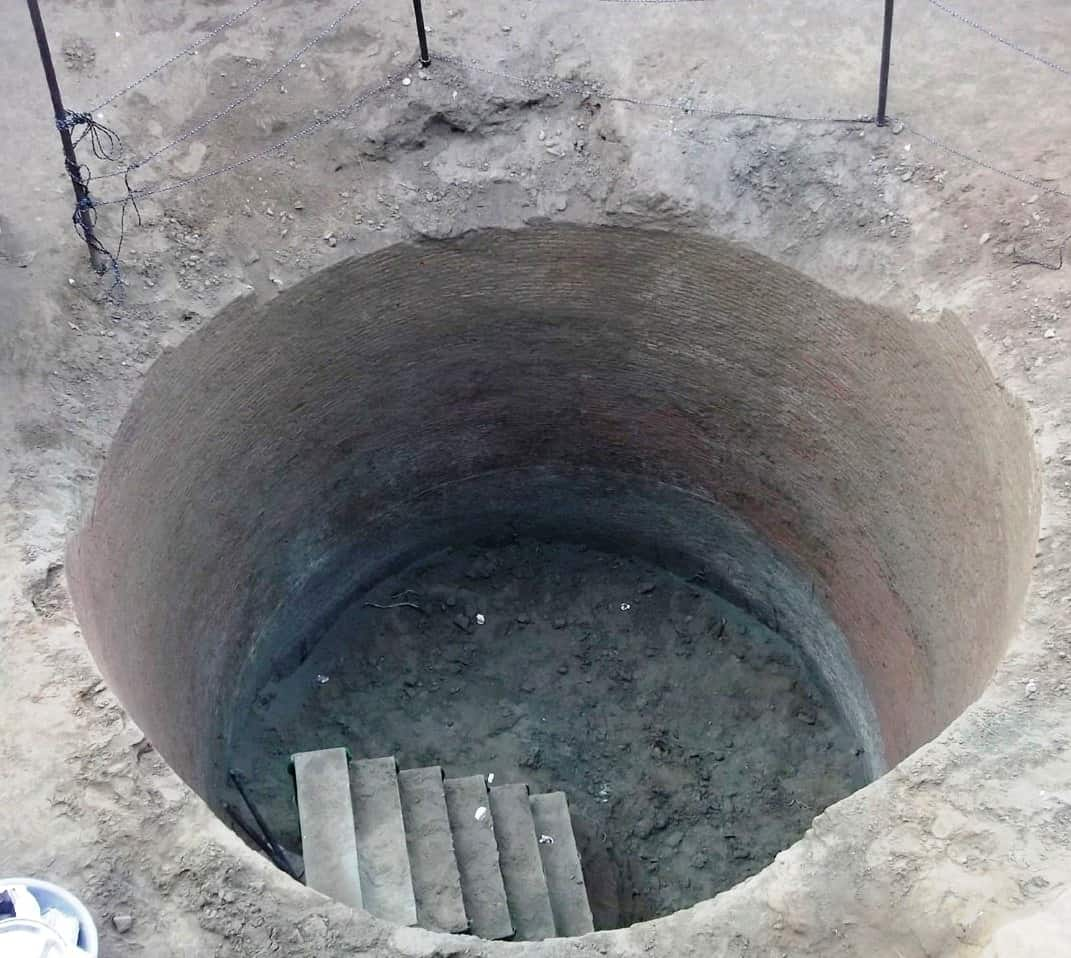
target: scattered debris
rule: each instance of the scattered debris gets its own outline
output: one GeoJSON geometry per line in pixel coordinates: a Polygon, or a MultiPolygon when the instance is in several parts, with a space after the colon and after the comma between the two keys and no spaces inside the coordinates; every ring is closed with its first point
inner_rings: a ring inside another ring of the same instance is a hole
{"type": "Polygon", "coordinates": [[[631,610],[631,605],[626,602],[622,602],[619,609],[623,612],[627,612],[631,610]]]}
{"type": "Polygon", "coordinates": [[[424,614],[424,609],[415,603],[410,601],[401,601],[392,603],[384,604],[369,602],[364,603],[365,607],[374,608],[384,610],[399,608],[411,608],[424,614]]]}
{"type": "Polygon", "coordinates": [[[322,686],[325,685],[329,682],[329,676],[322,674],[316,674],[316,683],[322,686]]]}
{"type": "Polygon", "coordinates": [[[555,840],[552,836],[545,834],[540,834],[538,838],[538,843],[542,845],[545,844],[554,844],[555,840]]]}

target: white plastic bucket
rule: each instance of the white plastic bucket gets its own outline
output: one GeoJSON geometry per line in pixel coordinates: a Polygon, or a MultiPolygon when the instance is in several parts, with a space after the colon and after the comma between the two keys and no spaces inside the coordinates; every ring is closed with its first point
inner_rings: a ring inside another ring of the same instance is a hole
{"type": "Polygon", "coordinates": [[[69,892],[57,885],[39,879],[16,877],[14,878],[0,878],[0,888],[17,885],[25,886],[37,900],[43,912],[52,906],[77,917],[79,924],[79,936],[77,944],[89,958],[98,958],[99,941],[96,926],[89,912],[79,899],[69,892]]]}

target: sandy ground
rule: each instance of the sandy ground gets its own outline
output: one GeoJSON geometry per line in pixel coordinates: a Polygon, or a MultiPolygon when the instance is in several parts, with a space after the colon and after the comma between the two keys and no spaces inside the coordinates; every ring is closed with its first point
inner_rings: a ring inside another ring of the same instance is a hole
{"type": "MultiPolygon", "coordinates": [[[[1067,200],[966,163],[906,130],[710,119],[691,113],[562,95],[443,63],[280,154],[142,204],[143,226],[126,237],[126,302],[109,303],[70,227],[71,202],[25,11],[13,2],[0,10],[0,78],[8,91],[0,216],[0,455],[5,481],[0,510],[0,712],[5,814],[0,831],[0,870],[43,874],[76,890],[101,919],[106,956],[499,953],[391,930],[296,891],[238,844],[170,772],[100,680],[81,641],[63,583],[64,540],[89,501],[108,441],[149,364],[239,294],[263,297],[332,261],[416,236],[447,236],[478,225],[518,226],[542,218],[704,230],[741,241],[839,290],[906,311],[922,322],[946,308],[961,315],[1000,380],[1030,404],[1044,461],[1045,511],[1035,582],[1022,633],[989,693],[944,735],[881,780],[820,816],[805,838],[752,880],[686,914],[587,943],[524,949],[565,954],[995,956],[1022,930],[1039,929],[1071,877],[1071,760],[1067,756],[1071,460],[1068,272],[1021,265],[1024,257],[1055,263],[1069,224],[1067,200]],[[129,932],[115,931],[114,914],[133,916],[129,932]]],[[[790,4],[609,4],[596,1],[456,3],[428,8],[432,45],[515,74],[555,74],[644,100],[699,99],[719,107],[851,116],[872,112],[879,10],[839,0],[790,4]]],[[[1071,191],[1066,77],[1025,59],[918,1],[898,10],[891,110],[918,128],[1003,166],[1071,191]]],[[[134,179],[144,185],[198,174],[294,131],[413,58],[409,9],[373,0],[255,101],[195,135],[134,179]]],[[[139,156],[213,113],[286,56],[342,5],[265,3],[244,22],[103,112],[139,156]]],[[[67,99],[77,109],[137,76],[234,7],[195,0],[164,8],[134,0],[45,4],[67,99]]],[[[1069,12],[1059,0],[1035,0],[1026,8],[964,0],[964,9],[1060,63],[1071,63],[1069,12]]],[[[118,224],[102,215],[103,238],[114,241],[118,224]]]]}
{"type": "Polygon", "coordinates": [[[286,848],[301,848],[288,756],[298,750],[346,745],[357,758],[394,754],[402,767],[442,765],[448,777],[493,773],[496,784],[523,782],[534,792],[564,790],[569,798],[598,929],[620,927],[690,906],[754,874],[803,833],[815,815],[866,782],[862,753],[848,729],[840,724],[784,639],[706,589],[639,561],[574,546],[521,540],[505,548],[457,550],[431,557],[384,582],[343,616],[297,671],[264,687],[254,710],[239,729],[229,765],[247,771],[254,799],[286,848]]]}

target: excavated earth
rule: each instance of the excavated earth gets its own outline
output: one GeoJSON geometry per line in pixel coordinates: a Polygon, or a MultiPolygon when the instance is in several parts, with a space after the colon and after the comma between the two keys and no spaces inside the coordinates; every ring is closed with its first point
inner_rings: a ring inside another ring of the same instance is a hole
{"type": "MultiPolygon", "coordinates": [[[[432,45],[459,58],[412,70],[410,10],[369,4],[259,96],[135,175],[144,187],[199,175],[301,128],[394,71],[405,77],[341,119],[257,162],[142,201],[123,242],[124,297],[86,268],[24,10],[0,11],[10,115],[0,211],[0,460],[4,467],[0,569],[0,755],[4,769],[0,874],[35,874],[72,888],[100,920],[103,955],[334,955],[997,956],[1064,955],[1071,918],[1071,762],[1067,750],[1071,575],[1071,303],[1061,249],[1071,205],[1065,197],[976,167],[912,132],[915,128],[1067,192],[1070,119],[1045,69],[929,7],[898,11],[893,108],[907,126],[709,118],[693,106],[846,117],[870,112],[880,14],[838,0],[808,8],[583,2],[429,8],[432,45]],[[458,766],[568,788],[609,860],[604,928],[588,938],[516,945],[393,927],[319,897],[276,870],[220,820],[229,762],[291,748],[281,696],[374,748],[433,762],[435,741],[398,732],[409,703],[480,733],[450,747],[458,766]],[[606,730],[580,763],[560,758],[588,743],[580,731],[529,726],[559,696],[606,730]],[[701,656],[728,662],[707,690],[723,704],[701,723],[664,714],[667,687],[700,711],[701,656]],[[419,631],[400,609],[352,608],[355,595],[381,603],[410,588],[439,604],[419,631]],[[456,718],[435,701],[458,677],[494,707],[456,718]],[[784,748],[724,733],[728,716],[808,744],[784,748]],[[609,759],[610,724],[633,740],[634,767],[609,759]],[[781,837],[770,834],[762,800],[792,811],[781,837]],[[621,716],[632,684],[652,714],[621,716]],[[345,636],[372,633],[356,659],[345,636]],[[568,79],[569,87],[521,80],[545,74],[568,79]],[[360,663],[388,665],[373,683],[360,663]]],[[[269,4],[101,112],[140,155],[221,108],[337,11],[269,4]]],[[[84,108],[216,24],[224,7],[200,0],[166,12],[132,0],[46,6],[68,105],[84,108]]],[[[1066,8],[1040,0],[1029,11],[971,10],[1057,62],[1071,61],[1066,8]]],[[[117,207],[104,207],[100,235],[118,237],[117,207]]]]}

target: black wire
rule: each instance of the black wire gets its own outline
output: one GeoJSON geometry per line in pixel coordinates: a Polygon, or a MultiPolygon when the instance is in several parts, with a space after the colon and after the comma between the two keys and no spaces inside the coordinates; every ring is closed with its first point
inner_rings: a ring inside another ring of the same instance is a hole
{"type": "Polygon", "coordinates": [[[72,221],[77,235],[89,248],[107,259],[114,278],[110,291],[118,290],[117,295],[122,299],[124,288],[120,258],[125,237],[127,208],[132,205],[138,217],[138,226],[142,224],[141,214],[130,184],[126,182],[128,196],[121,207],[119,230],[119,239],[114,252],[100,241],[97,231],[98,213],[90,192],[90,184],[92,173],[89,167],[83,164],[77,170],[78,182],[84,191],[84,196],[76,202],[72,217],[72,221]],[[91,227],[92,233],[87,235],[86,224],[91,227]]]}
{"type": "Polygon", "coordinates": [[[123,153],[123,143],[121,138],[114,130],[96,121],[90,113],[67,110],[62,119],[57,119],[57,127],[72,131],[81,126],[86,127],[73,141],[74,148],[88,138],[94,156],[98,159],[111,162],[119,162],[123,153]]]}

